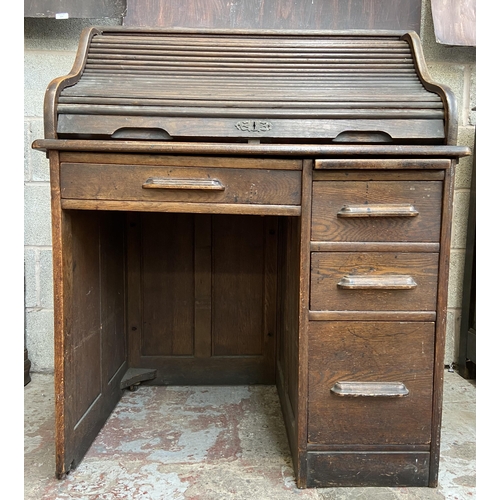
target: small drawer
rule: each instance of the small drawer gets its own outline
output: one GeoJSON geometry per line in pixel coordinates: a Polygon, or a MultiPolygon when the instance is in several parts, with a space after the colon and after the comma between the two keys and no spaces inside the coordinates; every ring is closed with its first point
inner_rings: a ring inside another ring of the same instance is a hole
{"type": "Polygon", "coordinates": [[[71,163],[61,163],[61,195],[63,199],[180,202],[238,204],[285,205],[301,205],[301,170],[283,170],[269,169],[165,166],[115,164],[71,163]]]}
{"type": "Polygon", "coordinates": [[[375,242],[438,242],[440,238],[442,187],[442,181],[390,180],[380,180],[350,181],[317,181],[313,182],[312,215],[312,241],[375,242]]]}
{"type": "Polygon", "coordinates": [[[436,307],[438,266],[439,255],[435,253],[366,252],[311,252],[311,278],[310,311],[433,311],[436,307]]]}
{"type": "Polygon", "coordinates": [[[309,323],[309,377],[308,440],[310,444],[353,445],[422,445],[430,443],[431,434],[434,345],[434,322],[373,322],[323,321],[309,323]]]}

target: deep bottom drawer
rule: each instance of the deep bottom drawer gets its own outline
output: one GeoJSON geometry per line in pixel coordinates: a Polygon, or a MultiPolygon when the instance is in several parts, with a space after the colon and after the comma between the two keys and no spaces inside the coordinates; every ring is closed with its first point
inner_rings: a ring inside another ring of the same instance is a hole
{"type": "Polygon", "coordinates": [[[338,487],[361,486],[370,487],[374,486],[383,487],[405,486],[410,487],[424,487],[429,485],[429,453],[425,452],[308,452],[307,457],[307,487],[338,487]]]}
{"type": "Polygon", "coordinates": [[[407,322],[317,321],[309,325],[309,361],[308,442],[312,444],[351,445],[428,445],[431,439],[434,343],[434,323],[407,322]],[[402,384],[407,392],[399,395],[396,383],[402,384]],[[397,394],[390,394],[394,387],[397,394]]]}

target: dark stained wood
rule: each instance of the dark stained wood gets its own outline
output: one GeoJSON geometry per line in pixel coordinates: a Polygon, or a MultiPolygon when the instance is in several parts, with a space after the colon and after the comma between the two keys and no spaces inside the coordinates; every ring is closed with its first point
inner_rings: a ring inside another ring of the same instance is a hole
{"type": "Polygon", "coordinates": [[[142,382],[156,378],[156,370],[152,370],[136,368],[129,368],[121,379],[120,384],[121,389],[129,388],[131,390],[136,390],[137,386],[142,382]]]}
{"type": "MultiPolygon", "coordinates": [[[[75,63],[68,76],[55,79],[46,90],[45,137],[32,145],[50,155],[53,227],[57,476],[62,477],[78,463],[121,395],[124,373],[156,374],[144,384],[277,384],[298,487],[335,486],[437,486],[454,170],[457,158],[471,154],[468,148],[457,146],[457,101],[448,89],[430,80],[419,40],[414,32],[309,31],[302,25],[302,32],[160,29],[91,28],[84,30],[75,63]]],[[[312,9],[314,3],[273,2],[280,15],[264,16],[268,1],[232,2],[234,18],[262,7],[254,22],[292,22],[312,9]]],[[[167,17],[223,22],[228,3],[214,1],[203,3],[187,2],[182,10],[156,11],[167,17]]],[[[336,12],[342,17],[359,18],[358,6],[373,7],[372,2],[348,2],[350,14],[336,12]]],[[[317,2],[314,7],[327,20],[327,9],[342,2],[317,2]]]]}
{"type": "Polygon", "coordinates": [[[221,216],[214,220],[213,235],[213,328],[214,332],[213,347],[213,355],[218,356],[239,355],[246,356],[263,354],[263,307],[264,300],[262,283],[264,267],[263,219],[254,217],[241,219],[230,216],[221,216]]]}
{"type": "Polygon", "coordinates": [[[196,306],[194,309],[194,356],[197,358],[209,358],[213,355],[212,344],[212,288],[213,284],[212,273],[212,216],[207,214],[195,217],[194,223],[194,298],[196,306]]]}
{"type": "Polygon", "coordinates": [[[62,208],[67,209],[90,210],[141,211],[154,212],[197,213],[256,215],[266,215],[299,216],[302,208],[298,205],[268,205],[250,204],[196,203],[174,202],[140,201],[87,200],[63,199],[61,203],[62,208]]]}
{"type": "Polygon", "coordinates": [[[103,383],[109,384],[123,371],[126,358],[126,278],[125,255],[125,221],[122,213],[107,212],[100,215],[100,292],[101,296],[100,303],[100,324],[102,340],[102,371],[103,383]]]}
{"type": "Polygon", "coordinates": [[[25,346],[24,351],[24,386],[25,386],[31,382],[30,370],[31,366],[31,361],[30,361],[27,348],[25,346]]]}
{"type": "Polygon", "coordinates": [[[294,158],[281,159],[267,156],[263,157],[255,156],[248,156],[239,158],[220,156],[216,157],[210,156],[186,156],[154,154],[145,154],[144,151],[139,154],[107,154],[87,152],[69,152],[65,151],[61,153],[61,161],[66,163],[121,164],[182,167],[227,168],[286,170],[302,170],[302,161],[294,158]]]}
{"type": "Polygon", "coordinates": [[[437,295],[436,314],[435,362],[434,379],[432,440],[431,445],[429,486],[437,487],[438,479],[440,439],[441,431],[443,396],[445,343],[446,337],[447,307],[450,259],[451,237],[453,206],[455,171],[456,165],[454,160],[450,168],[446,172],[443,193],[442,226],[441,233],[441,249],[439,261],[438,296],[437,295]]]}
{"type": "Polygon", "coordinates": [[[429,452],[371,452],[361,451],[356,453],[350,452],[308,453],[308,487],[344,487],[353,486],[376,487],[423,487],[429,485],[429,452]]]}
{"type": "MultiPolygon", "coordinates": [[[[289,120],[284,121],[284,112],[264,110],[259,113],[252,109],[241,109],[233,112],[227,111],[225,115],[235,115],[230,118],[187,118],[183,116],[174,117],[178,114],[185,115],[187,111],[179,110],[163,112],[176,118],[141,117],[136,120],[144,127],[162,129],[177,140],[181,141],[187,136],[205,140],[211,137],[222,139],[232,138],[236,141],[239,139],[262,138],[276,142],[281,140],[314,141],[331,141],[347,129],[357,131],[375,127],[379,128],[395,140],[444,140],[443,112],[408,113],[404,116],[389,116],[396,113],[380,113],[364,114],[354,111],[332,112],[314,111],[315,119],[307,118],[312,112],[288,113],[289,120]],[[254,119],[265,117],[272,119],[272,126],[264,131],[250,134],[240,131],[236,126],[239,122],[238,118],[249,115],[254,119]],[[411,119],[412,126],[407,128],[405,118],[411,119]]],[[[109,116],[105,122],[97,112],[93,114],[67,114],[59,116],[58,132],[61,137],[76,137],[74,130],[78,130],[78,134],[95,136],[104,135],[112,136],[128,118],[124,116],[109,116]]]]}
{"type": "Polygon", "coordinates": [[[303,211],[301,219],[300,238],[300,277],[298,351],[298,397],[297,405],[298,409],[297,418],[297,460],[296,473],[297,485],[301,488],[306,487],[307,469],[307,459],[306,450],[308,425],[307,421],[308,395],[308,381],[310,366],[308,346],[309,332],[308,312],[310,307],[310,298],[311,284],[309,279],[312,263],[309,241],[311,232],[312,208],[312,178],[313,160],[304,160],[303,167],[302,190],[302,205],[303,211]]]}
{"type": "MultiPolygon", "coordinates": [[[[398,158],[394,159],[358,159],[346,158],[344,159],[324,159],[315,161],[314,168],[322,170],[334,170],[329,175],[339,178],[343,175],[345,179],[348,175],[363,175],[363,169],[396,169],[401,170],[396,175],[407,177],[412,175],[411,169],[441,169],[439,178],[443,178],[442,169],[449,168],[450,164],[450,160],[446,159],[437,159],[427,160],[410,158],[406,159],[402,159],[398,158]],[[345,169],[354,171],[351,172],[343,172],[345,169]]],[[[436,173],[418,172],[418,176],[429,175],[436,176],[436,173]]],[[[378,175],[383,175],[383,172],[377,172],[378,175]]],[[[326,177],[325,172],[320,173],[326,177]]]]}
{"type": "Polygon", "coordinates": [[[335,322],[314,322],[310,323],[309,353],[311,366],[322,366],[321,370],[309,370],[309,427],[308,443],[349,444],[430,444],[431,438],[433,379],[434,323],[360,322],[335,322]],[[375,397],[340,397],[330,391],[337,382],[402,382],[409,392],[408,396],[397,398],[375,397]],[[405,352],[403,361],[400,353],[405,352]]]}
{"type": "MultiPolygon", "coordinates": [[[[353,164],[358,165],[357,170],[343,170],[341,166],[344,162],[332,162],[328,160],[323,160],[327,164],[338,165],[338,169],[316,170],[313,171],[313,181],[344,181],[348,180],[369,181],[377,180],[380,181],[389,180],[394,181],[444,180],[444,170],[433,170],[432,163],[422,159],[421,167],[429,170],[414,170],[411,165],[418,165],[419,161],[413,162],[409,162],[408,166],[404,166],[405,162],[398,162],[406,170],[393,170],[389,168],[385,170],[380,170],[391,164],[391,160],[376,160],[366,159],[366,165],[372,165],[377,170],[365,169],[365,161],[357,162],[356,160],[353,164]]],[[[452,163],[448,160],[442,163],[436,159],[436,165],[440,164],[443,169],[449,168],[452,163]]],[[[323,162],[322,160],[317,160],[316,163],[323,162]]]]}
{"type": "Polygon", "coordinates": [[[276,383],[288,438],[295,470],[297,470],[298,462],[297,446],[298,442],[298,401],[299,397],[298,390],[299,325],[300,281],[300,224],[302,220],[298,218],[280,218],[279,225],[278,274],[278,297],[277,320],[278,329],[277,342],[276,371],[276,383]]]}
{"type": "Polygon", "coordinates": [[[278,325],[278,221],[278,217],[266,217],[264,220],[264,265],[263,274],[264,278],[263,289],[263,324],[262,328],[263,342],[263,351],[264,365],[267,370],[266,376],[268,380],[272,380],[275,385],[276,381],[276,349],[278,325]]]}
{"type": "Polygon", "coordinates": [[[313,218],[312,239],[316,241],[376,241],[438,242],[440,235],[440,216],[443,185],[441,181],[387,181],[377,180],[376,174],[372,174],[374,181],[315,181],[313,187],[313,218]],[[379,217],[344,217],[342,211],[351,206],[371,208],[382,206],[394,209],[404,206],[410,206],[419,214],[411,217],[397,217],[391,214],[379,217]]]}
{"type": "Polygon", "coordinates": [[[54,321],[54,380],[55,402],[55,476],[62,479],[68,471],[71,460],[67,461],[65,451],[72,436],[66,434],[66,403],[65,399],[71,397],[65,391],[67,341],[64,330],[65,315],[71,292],[71,289],[65,264],[69,256],[69,234],[66,215],[62,211],[60,202],[59,151],[48,152],[50,173],[51,205],[52,252],[53,264],[54,321]]]}
{"type": "Polygon", "coordinates": [[[391,156],[414,156],[438,158],[443,157],[462,157],[471,155],[471,149],[465,146],[438,146],[408,145],[395,146],[389,145],[340,145],[306,144],[228,144],[213,142],[155,142],[81,140],[47,139],[34,140],[32,147],[43,151],[49,150],[70,151],[135,152],[169,154],[180,154],[237,155],[261,155],[307,157],[325,157],[351,155],[356,157],[391,156]]]}
{"type": "Polygon", "coordinates": [[[131,304],[130,359],[134,365],[144,368],[156,368],[158,373],[152,384],[167,384],[241,383],[274,383],[276,324],[276,260],[277,242],[275,218],[196,215],[188,214],[142,213],[139,217],[131,216],[137,226],[131,229],[129,236],[129,267],[135,290],[130,290],[135,305],[131,304]]]}
{"type": "Polygon", "coordinates": [[[385,31],[374,34],[364,31],[315,31],[313,37],[306,30],[284,31],[231,31],[225,30],[101,28],[85,30],[82,36],[82,49],[68,77],[51,81],[46,98],[46,138],[156,139],[160,142],[175,140],[209,140],[214,138],[232,142],[262,140],[275,143],[284,141],[360,143],[424,141],[433,144],[454,144],[456,140],[456,100],[451,92],[431,79],[424,62],[420,40],[414,31],[385,31]]]}
{"type": "Polygon", "coordinates": [[[411,29],[419,32],[420,28],[421,0],[386,0],[375,3],[367,1],[338,0],[314,2],[295,0],[236,0],[229,3],[222,0],[189,1],[173,0],[162,1],[156,0],[128,0],[127,14],[124,20],[124,25],[129,26],[195,27],[222,28],[307,29],[319,30],[324,29],[411,29]]]}
{"type": "Polygon", "coordinates": [[[190,214],[165,214],[155,213],[141,215],[141,264],[142,324],[141,356],[193,356],[194,350],[194,216],[190,214]]]}
{"type": "Polygon", "coordinates": [[[61,286],[69,300],[56,308],[55,335],[63,337],[60,350],[56,356],[56,389],[62,394],[73,394],[56,402],[56,422],[57,476],[62,477],[79,463],[121,396],[120,380],[127,368],[124,312],[125,308],[124,242],[123,221],[121,214],[89,212],[62,213],[62,227],[62,234],[55,230],[54,237],[56,242],[62,237],[65,250],[61,266],[62,284],[56,276],[58,294],[61,286]]]}
{"type": "Polygon", "coordinates": [[[362,251],[366,252],[375,251],[381,252],[386,251],[411,252],[428,252],[435,253],[439,251],[440,247],[438,242],[433,243],[425,242],[356,242],[334,241],[312,241],[309,248],[314,252],[337,252],[348,251],[346,252],[362,251]]]}
{"type": "Polygon", "coordinates": [[[127,341],[129,366],[132,368],[141,368],[140,354],[141,350],[142,328],[142,301],[141,292],[142,288],[141,273],[141,212],[130,212],[125,214],[126,223],[127,293],[127,341]]]}
{"type": "Polygon", "coordinates": [[[376,321],[436,321],[436,311],[369,311],[363,310],[341,311],[334,311],[324,310],[320,311],[314,310],[309,312],[308,316],[311,321],[351,321],[355,320],[376,321]]]}
{"type": "Polygon", "coordinates": [[[413,40],[410,43],[413,58],[415,59],[416,64],[415,68],[424,87],[431,92],[435,92],[442,97],[445,107],[445,129],[446,143],[450,145],[456,144],[458,135],[458,122],[456,118],[451,118],[457,116],[458,106],[456,97],[449,87],[437,85],[432,79],[425,63],[423,51],[421,44],[415,43],[418,39],[418,35],[414,32],[408,32],[401,38],[408,41],[413,40]]]}
{"type": "Polygon", "coordinates": [[[311,310],[330,310],[347,311],[360,310],[383,311],[417,311],[433,311],[436,307],[439,254],[430,254],[382,252],[351,253],[347,252],[336,253],[322,252],[313,252],[311,258],[311,310]],[[345,277],[369,276],[372,278],[390,275],[405,275],[408,273],[418,285],[410,289],[381,289],[377,286],[366,289],[344,289],[337,284],[345,277]]]}
{"type": "Polygon", "coordinates": [[[79,163],[61,163],[61,195],[65,199],[111,200],[203,203],[279,205],[300,205],[300,172],[289,170],[284,171],[274,170],[233,169],[227,168],[162,167],[106,164],[88,164],[82,169],[79,163]],[[145,189],[144,185],[151,179],[163,179],[156,183],[177,182],[176,189],[145,189]],[[203,183],[216,179],[223,189],[192,189],[193,183],[203,183]]]}

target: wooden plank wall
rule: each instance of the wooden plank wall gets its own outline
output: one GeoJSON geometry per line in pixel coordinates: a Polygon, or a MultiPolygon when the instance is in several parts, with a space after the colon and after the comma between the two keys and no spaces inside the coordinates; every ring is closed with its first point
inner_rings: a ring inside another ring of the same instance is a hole
{"type": "Polygon", "coordinates": [[[370,29],[413,30],[420,33],[421,0],[335,0],[154,0],[128,0],[128,7],[123,26],[180,27],[189,28],[252,29],[308,29],[325,30],[370,29]]]}
{"type": "Polygon", "coordinates": [[[437,42],[442,44],[464,46],[476,46],[476,0],[431,0],[431,7],[435,33],[437,42]]]}

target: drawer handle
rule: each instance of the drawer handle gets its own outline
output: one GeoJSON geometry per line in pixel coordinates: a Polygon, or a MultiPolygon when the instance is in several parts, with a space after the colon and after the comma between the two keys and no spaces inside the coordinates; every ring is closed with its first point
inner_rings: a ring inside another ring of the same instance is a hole
{"type": "Polygon", "coordinates": [[[405,385],[400,382],[350,382],[346,381],[344,382],[338,381],[331,389],[332,393],[339,396],[358,397],[400,397],[407,396],[409,392],[405,385]]]}
{"type": "Polygon", "coordinates": [[[373,204],[371,205],[346,205],[337,213],[337,217],[406,217],[416,217],[419,213],[412,204],[402,204],[398,205],[392,204],[373,204]]]}
{"type": "Polygon", "coordinates": [[[149,178],[141,185],[145,189],[168,189],[191,190],[225,191],[225,186],[217,179],[182,179],[160,178],[149,178]]]}
{"type": "Polygon", "coordinates": [[[338,287],[345,289],[361,290],[366,289],[376,289],[399,290],[397,289],[407,290],[416,288],[417,284],[411,276],[405,275],[382,275],[378,276],[370,275],[361,275],[357,276],[344,276],[338,283],[338,287]]]}

